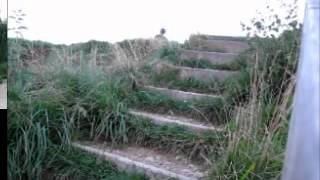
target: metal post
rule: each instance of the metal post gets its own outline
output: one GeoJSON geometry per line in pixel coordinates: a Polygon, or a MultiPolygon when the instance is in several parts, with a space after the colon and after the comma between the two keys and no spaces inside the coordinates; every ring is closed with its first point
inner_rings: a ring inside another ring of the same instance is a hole
{"type": "Polygon", "coordinates": [[[302,40],[298,68],[296,89],[294,97],[292,117],[290,123],[288,140],[284,165],[282,176],[282,180],[320,180],[320,150],[319,146],[320,112],[320,96],[319,98],[320,90],[319,88],[320,84],[319,78],[320,74],[320,60],[319,56],[320,50],[319,37],[320,15],[319,17],[320,0],[307,0],[304,18],[302,40]]]}

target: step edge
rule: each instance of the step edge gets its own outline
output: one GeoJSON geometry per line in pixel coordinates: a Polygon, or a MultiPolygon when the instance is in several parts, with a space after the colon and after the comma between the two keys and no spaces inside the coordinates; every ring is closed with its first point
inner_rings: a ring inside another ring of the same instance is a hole
{"type": "Polygon", "coordinates": [[[210,72],[213,73],[221,72],[232,73],[237,73],[240,71],[227,70],[211,69],[198,68],[194,68],[182,66],[171,65],[174,67],[172,68],[182,69],[196,71],[210,72]]]}
{"type": "MultiPolygon", "coordinates": [[[[131,109],[130,108],[129,113],[133,115],[145,117],[149,119],[153,122],[155,123],[160,122],[164,122],[158,124],[175,124],[180,125],[185,127],[189,127],[190,129],[197,130],[202,129],[200,130],[210,131],[208,130],[216,131],[220,131],[223,129],[221,128],[215,127],[212,125],[208,126],[200,125],[192,123],[185,122],[179,121],[179,118],[183,118],[185,117],[172,116],[166,115],[172,118],[168,118],[159,114],[154,114],[146,112],[139,111],[131,109]],[[160,118],[154,116],[162,116],[161,120],[160,118]]],[[[193,119],[191,119],[194,121],[197,121],[193,119]]],[[[189,119],[187,118],[185,118],[185,119],[189,119]]]]}
{"type": "Polygon", "coordinates": [[[217,41],[232,42],[238,43],[241,44],[239,43],[244,44],[250,44],[248,42],[244,41],[240,41],[228,39],[202,39],[200,40],[209,41],[217,41]]]}
{"type": "Polygon", "coordinates": [[[185,91],[174,89],[165,88],[161,87],[157,87],[150,85],[145,85],[147,86],[143,86],[143,88],[146,88],[150,90],[154,89],[158,90],[162,90],[169,91],[177,92],[185,94],[188,94],[196,96],[201,96],[215,98],[224,98],[220,95],[217,95],[205,94],[193,92],[185,91]]]}
{"type": "Polygon", "coordinates": [[[81,149],[92,153],[98,155],[102,156],[106,159],[107,159],[111,161],[118,161],[117,163],[115,162],[115,164],[120,163],[126,164],[130,164],[130,163],[134,166],[143,169],[143,171],[156,174],[161,174],[159,175],[164,176],[174,178],[178,178],[182,180],[198,180],[198,178],[192,178],[179,174],[163,169],[160,168],[152,165],[143,163],[138,161],[132,160],[129,158],[125,157],[115,154],[101,150],[100,149],[84,145],[78,142],[72,142],[72,146],[76,147],[81,149]]]}
{"type": "Polygon", "coordinates": [[[196,53],[202,53],[217,54],[232,55],[237,56],[240,54],[238,53],[224,52],[209,51],[202,50],[188,49],[179,50],[182,52],[183,51],[188,51],[196,53]]]}

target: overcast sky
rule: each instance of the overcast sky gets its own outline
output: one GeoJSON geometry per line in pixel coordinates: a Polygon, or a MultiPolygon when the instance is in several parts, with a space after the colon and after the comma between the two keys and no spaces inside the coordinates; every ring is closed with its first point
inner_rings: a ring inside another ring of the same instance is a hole
{"type": "MultiPolygon", "coordinates": [[[[79,42],[84,42],[92,39],[113,42],[120,41],[125,39],[154,37],[163,26],[167,31],[166,37],[171,40],[182,42],[186,39],[193,33],[201,33],[217,35],[240,36],[246,34],[241,31],[240,21],[248,22],[248,20],[255,16],[257,9],[264,9],[266,0],[10,0],[9,5],[9,15],[12,10],[22,9],[27,15],[24,21],[24,25],[28,27],[28,30],[23,32],[25,38],[33,40],[42,40],[54,43],[63,43],[67,44],[79,42]]],[[[8,33],[11,37],[16,36],[12,33],[8,33]]],[[[304,0],[300,0],[299,4],[303,4],[304,0]]]]}
{"type": "Polygon", "coordinates": [[[0,0],[0,18],[3,19],[7,16],[7,0],[0,0]]]}

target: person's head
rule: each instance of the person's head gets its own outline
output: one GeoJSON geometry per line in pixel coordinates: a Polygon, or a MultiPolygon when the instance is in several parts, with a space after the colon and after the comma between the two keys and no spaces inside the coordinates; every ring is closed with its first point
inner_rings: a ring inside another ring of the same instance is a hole
{"type": "Polygon", "coordinates": [[[163,28],[161,28],[160,33],[160,34],[164,35],[162,34],[165,34],[166,30],[163,28]]]}

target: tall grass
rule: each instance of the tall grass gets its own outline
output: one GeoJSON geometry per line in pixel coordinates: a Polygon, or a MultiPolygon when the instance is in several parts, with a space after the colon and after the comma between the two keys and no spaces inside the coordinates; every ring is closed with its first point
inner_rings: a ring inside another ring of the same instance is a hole
{"type": "MultiPolygon", "coordinates": [[[[230,129],[230,134],[228,138],[228,146],[226,146],[224,155],[217,160],[219,163],[213,169],[211,176],[214,179],[276,179],[280,177],[283,161],[288,128],[288,122],[291,112],[291,105],[295,82],[295,74],[298,57],[298,50],[300,42],[300,29],[293,31],[286,31],[278,38],[256,38],[253,40],[256,50],[255,61],[254,66],[250,74],[250,82],[243,84],[248,87],[245,90],[248,97],[241,100],[237,105],[234,117],[232,129],[230,129]]],[[[238,87],[242,89],[243,85],[238,87]]]]}
{"type": "MultiPolygon", "coordinates": [[[[125,142],[127,138],[126,133],[127,130],[123,111],[126,107],[120,102],[125,94],[118,82],[111,82],[108,78],[94,74],[96,70],[88,70],[87,74],[83,71],[72,70],[65,67],[58,67],[62,69],[55,72],[46,71],[47,75],[39,78],[43,81],[41,85],[37,77],[30,77],[29,82],[17,79],[10,79],[9,83],[9,105],[8,118],[9,144],[8,148],[9,154],[9,173],[12,179],[19,179],[25,175],[29,176],[28,179],[41,178],[41,172],[56,166],[49,161],[52,157],[59,156],[64,156],[64,154],[57,154],[49,155],[48,151],[58,148],[62,150],[69,147],[68,146],[73,139],[86,137],[91,139],[103,137],[113,142],[125,142]],[[24,86],[19,87],[20,83],[24,86]]],[[[33,72],[21,72],[20,75],[24,77],[27,73],[35,73],[33,72]]]]}
{"type": "Polygon", "coordinates": [[[132,78],[125,59],[119,60],[115,59],[112,72],[106,73],[94,63],[92,59],[87,63],[78,64],[74,63],[65,64],[59,58],[47,60],[41,58],[36,64],[31,61],[20,63],[27,60],[20,54],[29,51],[28,46],[21,46],[18,41],[11,41],[9,54],[10,60],[10,70],[8,102],[8,146],[8,172],[10,179],[42,179],[49,175],[61,179],[145,179],[140,175],[131,175],[118,171],[112,164],[99,162],[69,147],[71,141],[79,138],[94,139],[104,139],[116,143],[127,143],[127,117],[125,113],[127,106],[123,101],[129,95],[132,78]]]}

